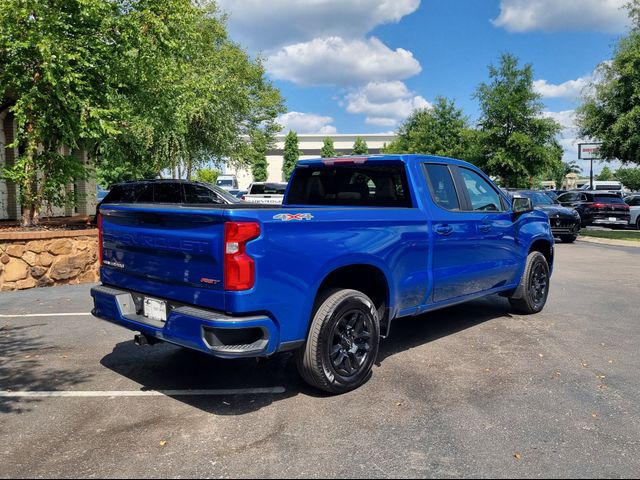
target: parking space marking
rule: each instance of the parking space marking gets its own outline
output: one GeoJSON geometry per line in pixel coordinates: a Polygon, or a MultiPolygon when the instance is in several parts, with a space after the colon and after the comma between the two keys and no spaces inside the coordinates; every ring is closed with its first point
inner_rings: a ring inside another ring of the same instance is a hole
{"type": "Polygon", "coordinates": [[[104,397],[108,398],[113,397],[158,397],[165,396],[169,397],[180,396],[216,396],[239,395],[272,394],[282,394],[286,391],[284,387],[279,386],[275,387],[244,389],[226,389],[204,390],[165,390],[133,391],[14,391],[0,391],[0,398],[97,398],[104,397]]]}
{"type": "Polygon", "coordinates": [[[90,313],[47,313],[45,314],[0,314],[0,318],[33,318],[54,317],[64,317],[87,316],[94,316],[90,313]]]}

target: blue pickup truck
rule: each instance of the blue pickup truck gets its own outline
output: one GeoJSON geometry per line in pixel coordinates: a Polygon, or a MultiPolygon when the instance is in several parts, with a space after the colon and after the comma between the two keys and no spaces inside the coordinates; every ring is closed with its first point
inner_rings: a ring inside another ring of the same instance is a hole
{"type": "Polygon", "coordinates": [[[101,285],[92,289],[95,316],[134,330],[138,344],[151,344],[163,341],[223,358],[266,357],[282,351],[294,351],[301,376],[311,385],[334,394],[356,389],[370,378],[381,338],[388,336],[393,319],[413,316],[495,293],[507,297],[516,311],[527,315],[541,311],[546,303],[554,257],[554,241],[546,214],[533,210],[530,199],[505,195],[485,174],[471,164],[453,159],[415,155],[384,155],[299,161],[281,207],[246,205],[108,203],[100,205],[101,285]]]}

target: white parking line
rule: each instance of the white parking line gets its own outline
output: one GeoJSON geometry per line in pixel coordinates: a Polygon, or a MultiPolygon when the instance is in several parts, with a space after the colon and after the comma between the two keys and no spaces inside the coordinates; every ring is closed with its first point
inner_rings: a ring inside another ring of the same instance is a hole
{"type": "Polygon", "coordinates": [[[87,316],[92,316],[92,313],[47,313],[45,314],[0,314],[0,318],[34,318],[55,317],[64,317],[87,316]]]}
{"type": "Polygon", "coordinates": [[[145,391],[14,391],[0,391],[0,398],[54,398],[58,397],[67,398],[88,398],[111,397],[152,397],[167,396],[171,397],[176,396],[215,396],[238,395],[271,394],[281,394],[286,391],[284,387],[269,387],[267,388],[239,389],[196,390],[161,390],[157,391],[153,390],[145,391]]]}

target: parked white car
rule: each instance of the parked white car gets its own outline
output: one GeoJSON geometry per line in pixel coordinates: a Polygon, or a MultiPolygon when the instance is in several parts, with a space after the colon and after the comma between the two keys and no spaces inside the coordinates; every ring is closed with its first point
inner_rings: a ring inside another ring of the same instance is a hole
{"type": "Polygon", "coordinates": [[[635,226],[640,231],[640,195],[632,195],[625,198],[625,202],[630,206],[630,215],[631,213],[630,221],[630,225],[635,226]]]}
{"type": "Polygon", "coordinates": [[[216,186],[225,190],[229,191],[238,189],[238,183],[237,179],[235,175],[230,175],[222,174],[224,175],[219,175],[216,181],[216,186]]]}
{"type": "Polygon", "coordinates": [[[283,201],[285,192],[287,187],[287,183],[279,183],[253,182],[249,188],[248,193],[243,196],[242,199],[247,202],[256,204],[281,205],[283,201]]]}

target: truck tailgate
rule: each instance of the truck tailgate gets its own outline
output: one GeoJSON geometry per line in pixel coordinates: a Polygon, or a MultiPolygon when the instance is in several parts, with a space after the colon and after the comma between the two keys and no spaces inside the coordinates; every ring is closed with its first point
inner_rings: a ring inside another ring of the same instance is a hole
{"type": "Polygon", "coordinates": [[[101,208],[102,222],[103,256],[102,278],[104,283],[116,285],[146,294],[197,305],[205,305],[209,308],[224,310],[223,272],[224,208],[198,209],[178,209],[171,207],[109,205],[101,208]]]}

